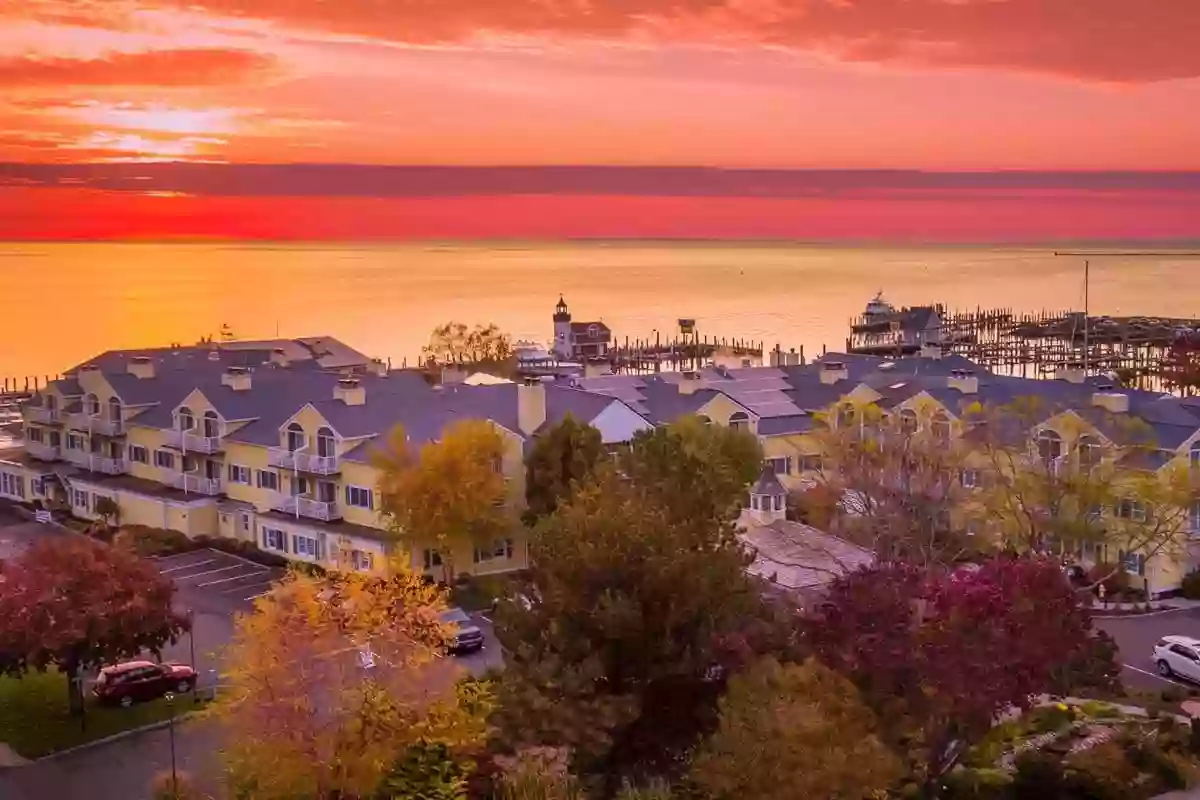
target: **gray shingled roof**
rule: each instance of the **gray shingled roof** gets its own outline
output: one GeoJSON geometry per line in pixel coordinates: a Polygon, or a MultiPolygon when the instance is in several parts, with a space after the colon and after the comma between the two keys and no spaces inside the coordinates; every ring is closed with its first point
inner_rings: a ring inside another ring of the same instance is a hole
{"type": "Polygon", "coordinates": [[[750,493],[755,495],[782,496],[787,496],[787,490],[781,483],[776,475],[772,466],[768,464],[763,467],[758,479],[750,489],[750,493]]]}

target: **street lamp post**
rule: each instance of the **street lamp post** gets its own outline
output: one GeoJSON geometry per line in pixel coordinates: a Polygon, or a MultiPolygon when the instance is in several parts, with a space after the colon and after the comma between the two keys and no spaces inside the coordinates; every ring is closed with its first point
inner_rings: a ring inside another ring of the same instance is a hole
{"type": "Polygon", "coordinates": [[[171,766],[172,797],[178,797],[178,788],[176,764],[175,729],[175,708],[173,703],[174,697],[173,693],[169,692],[164,695],[170,709],[169,723],[168,725],[170,746],[171,766]]]}
{"type": "MultiPolygon", "coordinates": [[[[195,613],[192,608],[187,609],[189,642],[190,664],[196,675],[200,675],[197,667],[195,651],[194,632],[195,613]]],[[[193,704],[199,704],[198,687],[198,679],[193,682],[192,686],[193,704]]]]}

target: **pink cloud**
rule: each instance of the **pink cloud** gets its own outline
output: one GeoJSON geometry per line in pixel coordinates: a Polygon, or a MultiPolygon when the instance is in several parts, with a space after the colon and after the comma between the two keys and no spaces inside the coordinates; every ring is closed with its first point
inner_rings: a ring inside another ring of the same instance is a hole
{"type": "Polygon", "coordinates": [[[233,83],[268,70],[274,62],[272,58],[259,53],[243,50],[198,48],[110,54],[103,58],[83,59],[40,57],[30,55],[0,59],[0,86],[11,87],[79,86],[209,86],[233,83]]]}
{"type": "MultiPolygon", "coordinates": [[[[1200,76],[1200,7],[1192,0],[831,0],[606,0],[591,3],[578,0],[401,0],[391,3],[368,0],[206,0],[202,7],[215,14],[272,21],[294,27],[411,42],[464,41],[490,34],[684,41],[784,47],[825,53],[843,60],[945,67],[993,67],[1053,73],[1100,81],[1145,82],[1200,76]]],[[[146,0],[158,6],[192,6],[190,0],[146,0]]]]}

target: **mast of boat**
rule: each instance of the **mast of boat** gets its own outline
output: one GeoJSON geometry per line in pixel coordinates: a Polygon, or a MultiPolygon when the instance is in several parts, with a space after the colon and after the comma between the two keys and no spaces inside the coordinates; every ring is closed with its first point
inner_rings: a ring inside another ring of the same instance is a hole
{"type": "Polygon", "coordinates": [[[1088,372],[1089,356],[1090,352],[1089,347],[1089,293],[1090,261],[1085,259],[1084,290],[1084,305],[1083,338],[1084,349],[1083,360],[1083,372],[1086,379],[1088,372]]]}

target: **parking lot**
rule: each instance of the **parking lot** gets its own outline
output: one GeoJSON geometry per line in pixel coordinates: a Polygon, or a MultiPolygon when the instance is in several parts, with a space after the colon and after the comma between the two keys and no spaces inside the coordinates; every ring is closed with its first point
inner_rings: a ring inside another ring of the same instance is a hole
{"type": "Polygon", "coordinates": [[[176,584],[181,601],[193,608],[201,608],[214,612],[250,611],[254,600],[266,594],[273,583],[283,576],[285,569],[270,568],[218,550],[206,549],[153,559],[162,574],[170,578],[176,584]]]}

